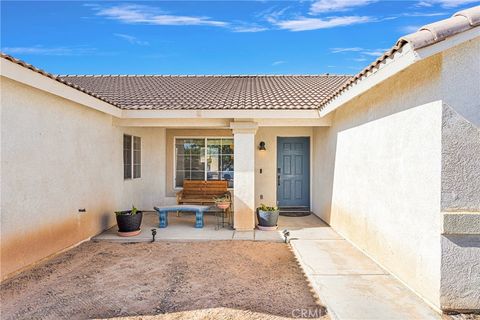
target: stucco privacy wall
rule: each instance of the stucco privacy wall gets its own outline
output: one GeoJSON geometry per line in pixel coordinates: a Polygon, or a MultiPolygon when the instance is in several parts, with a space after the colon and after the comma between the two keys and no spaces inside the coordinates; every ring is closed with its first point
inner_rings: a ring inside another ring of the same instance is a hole
{"type": "MultiPolygon", "coordinates": [[[[323,157],[324,162],[314,160],[313,208],[338,231],[365,251],[419,294],[436,306],[441,307],[441,295],[440,284],[445,280],[442,276],[441,214],[446,198],[439,191],[449,187],[442,178],[448,171],[442,164],[442,121],[444,117],[443,103],[449,105],[472,123],[477,123],[479,117],[478,48],[479,40],[475,39],[419,62],[348,103],[336,111],[331,128],[314,128],[315,158],[323,157]],[[332,196],[331,201],[320,194],[330,192],[332,196]],[[328,174],[329,169],[335,172],[333,176],[328,174]]],[[[468,282],[471,278],[456,275],[457,293],[462,292],[461,298],[473,302],[468,282]]],[[[452,261],[464,263],[480,256],[470,243],[463,251],[470,259],[463,261],[459,253],[452,261]]],[[[471,189],[457,192],[461,197],[478,209],[472,201],[471,189]]],[[[470,166],[469,170],[478,170],[478,166],[470,166]]],[[[480,308],[471,303],[468,308],[480,308]]],[[[444,246],[444,250],[451,250],[451,246],[444,246]]],[[[462,184],[453,187],[462,190],[462,184]]]]}
{"type": "MultiPolygon", "coordinates": [[[[441,243],[442,249],[441,278],[441,307],[446,310],[453,309],[460,310],[476,308],[480,310],[480,170],[480,129],[461,115],[448,105],[444,105],[442,129],[442,188],[441,192],[442,202],[442,215],[443,219],[441,243]],[[461,278],[465,281],[457,281],[461,278]]],[[[478,109],[480,114],[480,105],[478,109]]]]}
{"type": "Polygon", "coordinates": [[[164,192],[164,175],[165,161],[164,154],[165,130],[160,128],[121,128],[112,126],[112,117],[70,101],[2,77],[1,82],[2,107],[1,112],[1,147],[2,151],[1,166],[1,275],[2,279],[10,273],[88,238],[114,224],[113,210],[129,208],[133,203],[139,208],[151,209],[154,203],[162,203],[164,192]],[[123,166],[122,146],[123,132],[142,137],[142,179],[123,180],[123,166]],[[87,213],[78,213],[79,208],[85,208],[87,213]]]}
{"type": "Polygon", "coordinates": [[[412,288],[433,301],[439,300],[440,239],[440,200],[441,148],[441,101],[412,108],[353,127],[341,130],[337,135],[337,141],[330,223],[357,245],[364,249],[405,282],[410,281],[412,288]]]}
{"type": "Polygon", "coordinates": [[[478,147],[478,132],[480,124],[480,38],[447,51],[443,54],[442,87],[445,97],[441,97],[450,108],[446,107],[443,125],[442,162],[442,200],[441,205],[443,211],[480,211],[480,175],[479,171],[480,165],[480,151],[478,147]]]}

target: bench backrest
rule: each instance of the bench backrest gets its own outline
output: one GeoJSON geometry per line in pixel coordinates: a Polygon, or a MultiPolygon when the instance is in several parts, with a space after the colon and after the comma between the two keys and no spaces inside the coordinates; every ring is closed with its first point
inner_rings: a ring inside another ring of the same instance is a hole
{"type": "Polygon", "coordinates": [[[184,180],[183,185],[183,196],[200,196],[208,198],[212,198],[216,196],[220,196],[225,194],[228,190],[228,181],[225,180],[221,181],[214,181],[184,180]]]}

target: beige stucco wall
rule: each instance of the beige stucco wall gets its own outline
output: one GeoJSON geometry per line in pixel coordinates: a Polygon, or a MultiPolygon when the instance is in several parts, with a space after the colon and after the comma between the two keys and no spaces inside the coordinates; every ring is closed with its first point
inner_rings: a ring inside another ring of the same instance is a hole
{"type": "Polygon", "coordinates": [[[1,237],[1,277],[86,239],[114,224],[113,210],[126,209],[133,204],[142,209],[151,209],[154,203],[163,203],[165,156],[165,130],[160,128],[121,128],[113,126],[111,116],[2,77],[1,82],[1,237]],[[123,180],[123,166],[122,145],[123,133],[133,134],[142,137],[142,178],[133,180],[123,180]],[[87,213],[78,213],[79,208],[85,208],[87,213]]]}
{"type": "MultiPolygon", "coordinates": [[[[440,286],[448,279],[456,281],[456,295],[449,296],[450,308],[476,309],[480,308],[470,288],[472,279],[466,272],[454,274],[452,265],[446,273],[443,258],[448,251],[448,259],[457,265],[466,264],[462,269],[478,270],[478,265],[472,264],[472,260],[480,261],[479,247],[472,246],[472,235],[464,242],[465,246],[458,245],[452,251],[452,243],[441,239],[441,211],[448,205],[462,203],[462,207],[478,211],[478,197],[471,193],[478,189],[476,182],[443,178],[450,172],[455,174],[454,163],[445,167],[442,145],[443,121],[446,115],[444,105],[448,105],[477,127],[480,119],[479,38],[418,62],[336,110],[331,128],[314,128],[314,156],[313,209],[335,229],[372,257],[434,306],[442,308],[448,290],[440,286]],[[450,191],[449,197],[457,200],[447,200],[446,190],[450,191]],[[451,197],[451,189],[455,190],[456,197],[451,197]]],[[[465,160],[464,177],[474,175],[480,168],[465,160]]]]}
{"type": "Polygon", "coordinates": [[[333,188],[334,164],[335,160],[336,134],[328,127],[319,127],[313,129],[312,168],[311,179],[312,211],[323,220],[330,223],[332,194],[333,188]]]}
{"type": "MultiPolygon", "coordinates": [[[[255,137],[255,144],[257,147],[255,150],[255,206],[257,207],[262,203],[271,206],[276,206],[277,196],[276,189],[277,191],[277,137],[308,137],[312,140],[313,132],[313,127],[260,127],[257,131],[255,137]],[[267,151],[259,151],[258,146],[261,141],[265,141],[267,151]],[[260,169],[262,169],[262,173],[260,173],[260,169]],[[264,199],[260,199],[262,195],[264,199]]],[[[312,141],[310,142],[310,146],[312,149],[312,141]]]]}

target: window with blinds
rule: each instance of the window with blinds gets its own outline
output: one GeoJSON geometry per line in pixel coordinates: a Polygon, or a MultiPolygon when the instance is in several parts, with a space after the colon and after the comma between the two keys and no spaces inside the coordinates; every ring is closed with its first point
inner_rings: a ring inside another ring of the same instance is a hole
{"type": "Polygon", "coordinates": [[[201,138],[175,138],[175,187],[179,188],[183,187],[183,180],[227,180],[229,188],[233,188],[234,170],[234,147],[232,138],[203,137],[201,138]]]}
{"type": "Polygon", "coordinates": [[[124,173],[124,179],[141,178],[141,138],[139,137],[128,135],[123,135],[123,151],[124,173]]]}

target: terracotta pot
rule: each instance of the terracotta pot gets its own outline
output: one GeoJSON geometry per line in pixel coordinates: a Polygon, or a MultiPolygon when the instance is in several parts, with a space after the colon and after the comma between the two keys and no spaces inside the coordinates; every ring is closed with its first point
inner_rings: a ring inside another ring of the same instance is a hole
{"type": "Polygon", "coordinates": [[[217,203],[216,206],[221,209],[223,210],[227,209],[230,205],[230,202],[224,202],[220,203],[217,203]]]}

